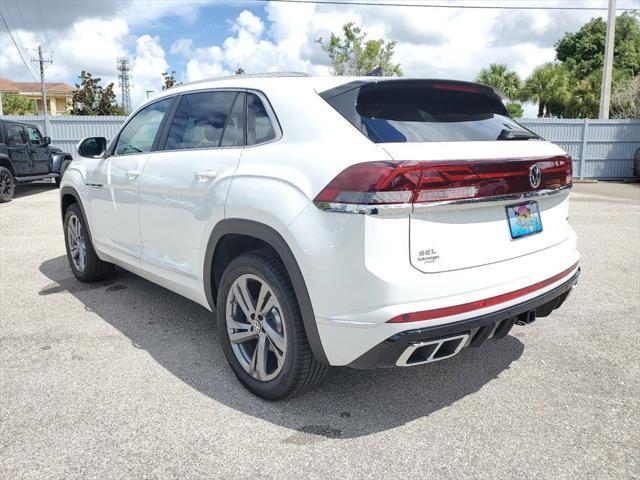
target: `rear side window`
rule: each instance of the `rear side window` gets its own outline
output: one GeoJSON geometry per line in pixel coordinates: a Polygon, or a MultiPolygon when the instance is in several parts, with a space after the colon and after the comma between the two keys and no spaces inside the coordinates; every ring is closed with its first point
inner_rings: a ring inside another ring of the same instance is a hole
{"type": "Polygon", "coordinates": [[[239,93],[236,97],[233,107],[227,119],[220,146],[224,147],[244,146],[245,124],[245,93],[239,93]]]}
{"type": "Polygon", "coordinates": [[[257,95],[250,93],[247,96],[247,145],[251,145],[263,143],[275,139],[276,135],[275,130],[264,104],[257,95]]]}
{"type": "Polygon", "coordinates": [[[24,129],[21,125],[11,124],[7,124],[6,130],[7,134],[8,144],[26,144],[26,137],[24,129]]]}
{"type": "MultiPolygon", "coordinates": [[[[187,94],[182,97],[170,126],[165,147],[166,150],[207,148],[215,148],[220,146],[227,121],[238,93],[227,91],[215,91],[187,94]]],[[[237,138],[226,140],[230,143],[237,142],[237,138]]],[[[235,118],[234,125],[239,120],[235,118]]]]}
{"type": "Polygon", "coordinates": [[[378,143],[401,142],[433,142],[486,141],[539,138],[511,119],[500,99],[491,89],[479,85],[451,82],[432,82],[399,80],[367,84],[332,96],[331,91],[321,94],[332,106],[372,141],[378,143]]]}

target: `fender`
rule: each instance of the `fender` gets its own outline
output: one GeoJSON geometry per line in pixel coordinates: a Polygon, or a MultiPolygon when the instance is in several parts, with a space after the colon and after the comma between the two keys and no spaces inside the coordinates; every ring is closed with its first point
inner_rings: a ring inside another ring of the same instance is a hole
{"type": "Polygon", "coordinates": [[[87,234],[94,250],[97,255],[97,250],[93,241],[92,235],[90,231],[89,220],[87,216],[79,194],[76,189],[70,186],[65,186],[61,188],[60,195],[61,202],[60,203],[61,215],[63,224],[64,226],[64,221],[65,211],[64,206],[62,202],[62,198],[66,195],[71,195],[76,201],[80,208],[86,224],[87,226],[87,234]]]}
{"type": "Polygon", "coordinates": [[[307,338],[315,358],[322,363],[329,364],[320,339],[315,316],[305,282],[297,262],[289,246],[280,234],[272,228],[259,222],[241,219],[226,219],[221,221],[215,226],[207,244],[204,266],[203,277],[206,298],[212,310],[215,311],[215,300],[213,296],[212,273],[214,256],[217,245],[221,238],[228,234],[238,234],[253,237],[263,241],[270,245],[280,257],[291,280],[299,305],[307,338]]]}
{"type": "Polygon", "coordinates": [[[15,171],[11,160],[9,156],[5,154],[0,153],[0,166],[5,166],[11,173],[11,174],[15,176],[15,171]]]}

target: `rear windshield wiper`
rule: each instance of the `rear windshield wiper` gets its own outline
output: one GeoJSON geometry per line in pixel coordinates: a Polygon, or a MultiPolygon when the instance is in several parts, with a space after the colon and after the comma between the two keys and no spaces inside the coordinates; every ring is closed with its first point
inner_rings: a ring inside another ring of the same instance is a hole
{"type": "Polygon", "coordinates": [[[536,135],[531,132],[525,131],[519,131],[503,129],[497,138],[497,140],[520,140],[539,139],[540,137],[536,135]]]}

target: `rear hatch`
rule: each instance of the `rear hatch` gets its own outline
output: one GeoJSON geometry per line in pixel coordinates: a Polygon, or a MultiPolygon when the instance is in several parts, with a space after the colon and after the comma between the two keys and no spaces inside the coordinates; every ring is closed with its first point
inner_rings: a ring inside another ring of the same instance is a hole
{"type": "Polygon", "coordinates": [[[376,82],[354,82],[320,95],[365,135],[385,150],[396,162],[371,162],[351,166],[337,177],[322,194],[320,200],[373,206],[410,215],[409,251],[411,264],[426,274],[473,267],[498,262],[544,250],[565,241],[570,235],[566,197],[571,183],[571,159],[558,147],[545,141],[510,118],[500,98],[491,88],[471,83],[434,80],[388,80],[376,82]]]}

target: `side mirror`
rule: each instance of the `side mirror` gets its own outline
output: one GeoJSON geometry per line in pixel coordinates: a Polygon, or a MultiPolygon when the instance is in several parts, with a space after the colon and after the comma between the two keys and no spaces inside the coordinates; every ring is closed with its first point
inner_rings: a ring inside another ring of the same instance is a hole
{"type": "Polygon", "coordinates": [[[107,147],[107,142],[106,138],[102,137],[87,137],[80,142],[77,149],[77,152],[79,156],[87,158],[99,158],[103,156],[106,151],[107,147]]]}
{"type": "Polygon", "coordinates": [[[48,146],[49,145],[51,144],[51,138],[49,136],[45,136],[43,139],[44,145],[48,146]]]}

